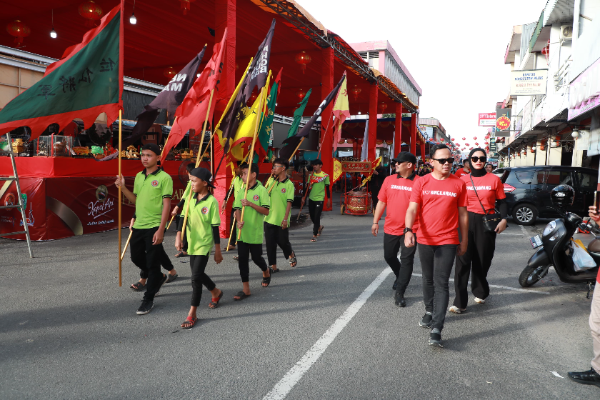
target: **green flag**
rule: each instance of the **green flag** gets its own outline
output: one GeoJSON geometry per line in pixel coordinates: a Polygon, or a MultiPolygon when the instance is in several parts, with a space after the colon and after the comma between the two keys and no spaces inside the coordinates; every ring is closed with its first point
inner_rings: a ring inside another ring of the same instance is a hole
{"type": "Polygon", "coordinates": [[[91,126],[102,111],[107,114],[109,126],[118,116],[118,112],[122,107],[123,73],[122,3],[114,8],[102,18],[100,25],[85,34],[82,42],[67,49],[62,59],[48,66],[42,79],[8,103],[0,112],[0,135],[22,126],[29,126],[32,132],[31,139],[37,138],[50,124],[55,123],[60,126],[59,131],[76,118],[82,119],[86,127],[91,126]]]}
{"type": "Polygon", "coordinates": [[[305,96],[299,105],[299,106],[294,112],[294,120],[288,132],[287,138],[290,138],[296,134],[299,126],[306,106],[311,93],[313,89],[309,89],[305,96]]]}

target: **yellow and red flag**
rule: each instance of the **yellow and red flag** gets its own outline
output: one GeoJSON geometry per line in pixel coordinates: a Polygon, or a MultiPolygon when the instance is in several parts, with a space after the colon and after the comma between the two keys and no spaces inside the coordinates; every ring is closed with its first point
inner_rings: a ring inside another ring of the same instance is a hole
{"type": "Polygon", "coordinates": [[[338,142],[341,140],[341,131],[343,122],[350,116],[348,95],[347,86],[347,78],[346,71],[344,71],[342,84],[337,94],[334,104],[332,112],[335,119],[334,125],[333,150],[336,151],[338,142]]]}
{"type": "Polygon", "coordinates": [[[341,163],[338,159],[334,158],[333,161],[333,178],[332,185],[336,183],[340,178],[341,177],[343,172],[341,163]]]}

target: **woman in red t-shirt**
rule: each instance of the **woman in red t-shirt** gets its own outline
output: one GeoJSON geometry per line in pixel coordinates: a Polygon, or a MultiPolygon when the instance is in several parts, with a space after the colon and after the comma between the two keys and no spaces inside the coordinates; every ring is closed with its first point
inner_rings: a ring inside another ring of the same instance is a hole
{"type": "Polygon", "coordinates": [[[506,216],[507,212],[506,198],[500,178],[486,171],[485,167],[487,156],[484,150],[478,147],[470,152],[469,157],[471,168],[471,173],[460,178],[466,183],[469,221],[467,253],[456,257],[455,278],[455,290],[456,296],[449,311],[458,314],[465,312],[468,301],[468,286],[469,278],[471,274],[471,290],[475,298],[476,303],[483,304],[489,295],[489,285],[487,281],[487,275],[492,262],[495,248],[496,234],[505,230],[507,226],[506,216]],[[485,232],[483,218],[485,214],[493,213],[497,203],[502,219],[496,228],[494,232],[485,232]]]}

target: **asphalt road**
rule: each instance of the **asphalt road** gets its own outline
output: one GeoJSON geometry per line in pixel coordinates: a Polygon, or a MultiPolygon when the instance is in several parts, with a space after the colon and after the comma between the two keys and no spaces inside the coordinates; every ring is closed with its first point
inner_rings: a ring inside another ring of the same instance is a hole
{"type": "MultiPolygon", "coordinates": [[[[382,251],[382,236],[375,238],[370,234],[371,217],[342,216],[336,211],[323,214],[324,234],[317,243],[310,243],[311,227],[304,225],[292,231],[290,236],[300,264],[292,270],[279,254],[282,272],[274,275],[270,288],[260,288],[260,269],[251,265],[251,297],[239,303],[231,298],[242,288],[236,263],[228,253],[220,266],[211,260],[207,272],[226,294],[218,310],[208,310],[209,294],[205,291],[199,311],[200,324],[188,331],[178,327],[185,318],[191,295],[189,264],[173,259],[181,278],[165,286],[150,315],[136,316],[142,295],[127,288],[138,276],[137,268],[127,259],[123,264],[123,287],[117,285],[117,235],[115,231],[49,242],[34,243],[35,259],[29,260],[25,242],[0,241],[0,382],[0,399],[42,398],[47,399],[157,399],[162,398],[259,399],[263,398],[314,399],[332,398],[347,399],[517,399],[599,399],[600,389],[576,384],[566,378],[567,371],[588,369],[593,349],[587,323],[590,305],[584,285],[561,284],[554,271],[528,291],[520,290],[517,279],[532,252],[528,239],[545,225],[522,228],[511,223],[509,229],[498,237],[496,254],[490,275],[492,294],[485,306],[469,303],[467,314],[447,316],[442,350],[427,346],[428,331],[417,325],[424,312],[421,294],[420,266],[417,256],[414,276],[407,291],[408,307],[398,309],[392,302],[392,275],[387,273],[382,251]]],[[[174,255],[174,234],[169,232],[166,240],[168,252],[174,255]]]]}

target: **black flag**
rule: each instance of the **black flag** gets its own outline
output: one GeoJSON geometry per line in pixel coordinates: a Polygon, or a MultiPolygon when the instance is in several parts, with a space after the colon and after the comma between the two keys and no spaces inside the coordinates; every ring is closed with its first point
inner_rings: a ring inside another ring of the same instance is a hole
{"type": "Polygon", "coordinates": [[[283,143],[288,144],[279,151],[279,157],[285,159],[289,159],[293,154],[302,139],[303,138],[308,136],[313,126],[323,111],[333,100],[336,96],[346,76],[344,74],[340,81],[321,103],[311,118],[297,134],[284,140],[283,143]]]}
{"type": "Polygon", "coordinates": [[[177,108],[182,102],[196,79],[196,74],[204,55],[206,48],[206,44],[201,52],[193,59],[177,74],[170,81],[150,104],[145,106],[145,110],[141,114],[137,116],[137,122],[133,129],[131,136],[123,142],[123,149],[132,144],[151,128],[159,114],[161,109],[166,109],[170,115],[174,115],[177,108]]]}
{"type": "Polygon", "coordinates": [[[251,64],[232,105],[222,119],[219,130],[221,131],[220,136],[221,140],[225,140],[224,149],[224,155],[229,151],[229,146],[235,135],[242,116],[241,111],[246,104],[256,86],[260,90],[265,86],[268,75],[271,50],[271,46],[276,20],[273,19],[271,26],[265,38],[259,47],[257,52],[251,64]]]}

